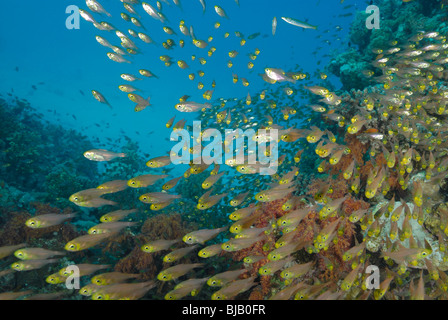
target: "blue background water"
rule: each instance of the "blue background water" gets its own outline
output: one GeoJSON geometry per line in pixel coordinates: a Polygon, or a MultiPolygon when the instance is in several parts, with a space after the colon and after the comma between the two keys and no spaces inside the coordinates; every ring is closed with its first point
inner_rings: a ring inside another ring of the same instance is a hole
{"type": "MultiPolygon", "coordinates": [[[[217,84],[213,97],[235,98],[244,99],[249,91],[253,96],[259,92],[264,83],[258,75],[268,66],[293,71],[296,65],[313,75],[317,69],[322,70],[328,60],[322,56],[334,50],[344,50],[348,41],[348,30],[353,17],[339,17],[340,14],[365,10],[366,1],[346,1],[342,4],[333,0],[308,1],[286,0],[241,0],[239,8],[234,0],[218,1],[206,0],[207,8],[205,16],[198,0],[182,0],[182,11],[170,1],[171,7],[162,2],[163,12],[170,20],[168,24],[179,34],[170,36],[161,31],[163,24],[150,17],[139,5],[135,5],[140,15],[145,31],[120,18],[120,12],[127,12],[119,0],[105,0],[99,1],[112,16],[93,14],[97,21],[108,21],[126,34],[128,28],[148,33],[159,45],[144,43],[138,39],[133,39],[144,54],[126,58],[132,60],[133,64],[121,64],[109,60],[105,54],[111,50],[97,43],[94,35],[101,35],[117,46],[120,42],[113,32],[101,31],[81,18],[80,30],[69,30],[65,27],[67,6],[73,4],[88,11],[85,1],[71,1],[49,0],[41,1],[24,0],[20,1],[3,1],[0,16],[0,75],[1,93],[13,91],[18,97],[25,98],[49,120],[57,122],[68,128],[73,128],[93,137],[116,139],[124,134],[138,141],[143,152],[158,156],[169,150],[174,143],[165,140],[172,130],[164,128],[166,121],[176,114],[176,121],[182,118],[192,119],[196,114],[181,114],[173,108],[183,94],[189,94],[193,101],[204,102],[202,95],[214,79],[217,84]],[[131,84],[143,90],[142,96],[150,96],[152,106],[139,113],[133,112],[134,105],[117,86],[122,84],[131,84]],[[179,20],[185,20],[187,26],[193,25],[197,38],[206,40],[211,35],[214,39],[206,49],[197,49],[179,32],[179,20]],[[137,75],[140,68],[149,69],[161,79],[146,78],[142,81],[128,83],[120,78],[120,73],[131,73],[137,75]],[[280,16],[290,16],[317,26],[317,30],[297,28],[282,21],[280,16]],[[174,50],[165,50],[160,44],[168,38],[176,40],[183,39],[187,42],[182,50],[178,45],[174,50]],[[260,31],[260,36],[241,47],[234,31],[241,31],[246,36],[260,31]],[[95,100],[90,93],[92,89],[100,91],[113,106],[113,110],[95,100]],[[262,50],[252,70],[247,69],[248,53],[253,53],[256,47],[262,50]],[[249,79],[250,87],[232,83],[232,72],[249,79]],[[233,69],[226,68],[229,50],[236,50],[241,53],[234,60],[233,69]],[[218,16],[213,9],[214,4],[222,5],[231,19],[227,20],[218,16]],[[161,54],[171,55],[174,61],[173,65],[168,68],[158,59],[161,54]],[[205,77],[188,80],[188,74],[200,69],[205,71],[205,77]],[[183,59],[190,65],[190,69],[182,70],[174,63],[179,59],[183,59]],[[273,37],[271,31],[271,23],[274,16],[278,19],[277,34],[273,37]],[[191,54],[206,58],[207,64],[202,66],[197,61],[191,61],[191,54]],[[218,49],[212,57],[207,57],[207,52],[212,45],[218,49]],[[201,91],[196,88],[199,79],[206,85],[201,91]],[[212,27],[217,20],[222,24],[218,30],[212,27]],[[341,9],[350,3],[355,5],[347,10],[341,9]],[[225,32],[231,33],[227,40],[222,36],[225,32]],[[336,30],[336,26],[342,27],[341,31],[336,30]]],[[[330,78],[338,88],[337,79],[330,78]]],[[[155,5],[155,0],[148,3],[155,5]]]]}

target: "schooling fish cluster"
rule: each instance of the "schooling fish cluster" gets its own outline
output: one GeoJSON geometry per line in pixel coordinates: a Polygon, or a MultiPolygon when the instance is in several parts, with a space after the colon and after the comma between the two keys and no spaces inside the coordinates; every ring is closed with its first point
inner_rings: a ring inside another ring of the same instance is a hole
{"type": "MultiPolygon", "coordinates": [[[[115,266],[92,263],[84,263],[88,256],[73,256],[73,260],[81,261],[46,277],[47,283],[63,285],[74,275],[90,278],[90,283],[79,289],[79,294],[99,300],[114,299],[136,299],[148,297],[148,293],[170,300],[190,297],[221,300],[237,298],[260,299],[409,299],[446,298],[448,286],[447,268],[448,211],[445,196],[448,161],[444,136],[448,127],[448,73],[444,70],[448,60],[447,36],[431,31],[420,31],[401,44],[393,40],[388,47],[373,50],[377,56],[363,74],[372,84],[366,88],[337,94],[324,86],[298,84],[310,77],[299,70],[285,71],[279,68],[266,68],[261,75],[267,86],[261,93],[241,99],[217,99],[211,103],[188,102],[185,95],[175,107],[180,112],[198,112],[204,128],[278,129],[279,154],[277,174],[260,176],[261,163],[238,163],[235,157],[226,161],[225,166],[190,163],[184,174],[165,182],[159,191],[139,193],[138,199],[153,211],[168,209],[172,212],[181,211],[186,202],[195,199],[195,210],[225,213],[230,221],[225,225],[188,231],[179,227],[175,232],[161,232],[153,223],[157,216],[146,220],[140,231],[133,231],[140,221],[124,221],[138,210],[113,210],[100,217],[100,223],[65,244],[65,252],[20,244],[0,247],[0,259],[13,254],[21,261],[12,263],[11,270],[0,271],[0,277],[15,271],[35,270],[59,261],[59,256],[86,252],[107,243],[106,250],[118,242],[138,239],[132,252],[124,252],[115,266]],[[178,184],[189,183],[190,188],[199,187],[208,191],[187,200],[180,194],[170,193],[178,184]],[[296,92],[310,92],[312,103],[301,111],[292,94],[296,92]],[[309,125],[290,122],[290,116],[309,114],[309,125]],[[377,282],[373,290],[369,271],[374,267],[379,271],[377,282]],[[148,239],[147,229],[157,237],[148,239]],[[280,109],[276,104],[289,105],[280,109]],[[229,205],[220,204],[227,198],[229,205]]],[[[169,177],[165,174],[146,173],[120,180],[114,180],[74,193],[68,200],[81,207],[96,208],[121,205],[107,197],[130,188],[141,191],[169,177]]],[[[36,230],[54,227],[76,217],[73,213],[46,213],[26,219],[25,226],[36,230]]],[[[83,154],[91,161],[119,161],[128,155],[101,149],[90,149],[83,154]]],[[[149,159],[145,165],[153,170],[173,165],[169,154],[149,159]]],[[[198,40],[182,21],[179,29],[197,48],[205,48],[210,41],[198,40]]],[[[164,23],[168,21],[161,11],[161,3],[157,2],[158,11],[147,3],[140,4],[151,17],[164,23]]],[[[149,106],[149,100],[129,92],[129,98],[137,103],[136,112],[149,106]]],[[[130,38],[121,33],[122,46],[129,53],[139,53],[130,38]]],[[[82,16],[101,30],[114,27],[105,22],[97,23],[89,13],[81,11],[82,16]]],[[[292,18],[282,18],[292,25],[308,29],[316,27],[292,18]]],[[[93,12],[108,14],[96,1],[88,0],[87,4],[93,12]]],[[[29,291],[0,293],[0,298],[14,298],[27,295],[29,291]]],[[[166,126],[178,131],[186,126],[185,119],[174,124],[174,116],[166,126]]],[[[122,18],[141,28],[141,21],[122,12],[122,18]]],[[[107,54],[113,61],[126,62],[120,53],[116,46],[115,54],[107,54]]],[[[136,15],[133,5],[139,1],[122,1],[129,13],[136,15]]],[[[257,134],[252,139],[273,144],[266,134],[257,134]]],[[[197,156],[207,146],[184,148],[197,156]]],[[[221,7],[215,6],[216,13],[223,18],[229,18],[221,7]]],[[[149,36],[138,32],[137,37],[150,44],[149,36]]],[[[109,103],[95,90],[94,95],[100,102],[109,103]]],[[[171,36],[175,31],[166,25],[162,30],[171,36]]],[[[179,68],[188,68],[187,62],[178,60],[179,68]]],[[[248,152],[248,144],[242,144],[240,153],[248,152]]],[[[208,91],[203,98],[210,101],[213,91],[208,91]]],[[[134,90],[129,86],[119,86],[121,91],[134,90]]],[[[172,58],[164,57],[163,61],[169,67],[172,58]]],[[[227,148],[231,140],[222,142],[223,149],[227,148]]],[[[274,35],[277,22],[275,18],[272,25],[274,35]]],[[[255,60],[260,51],[256,50],[251,59],[255,60]]],[[[231,50],[230,57],[238,54],[231,50]]],[[[163,47],[171,46],[167,40],[163,47]]],[[[200,1],[205,11],[205,1],[200,1]]]]}

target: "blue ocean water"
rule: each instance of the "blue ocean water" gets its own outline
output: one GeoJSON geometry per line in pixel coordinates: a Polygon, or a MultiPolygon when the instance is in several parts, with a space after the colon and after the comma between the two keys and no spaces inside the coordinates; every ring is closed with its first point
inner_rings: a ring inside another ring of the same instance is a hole
{"type": "MultiPolygon", "coordinates": [[[[259,1],[241,0],[239,6],[233,0],[219,1],[206,1],[207,7],[204,15],[199,1],[182,0],[182,8],[162,2],[162,12],[169,18],[169,24],[178,34],[170,36],[163,32],[161,22],[150,17],[140,5],[136,7],[146,31],[120,18],[120,12],[126,12],[119,0],[104,0],[100,2],[113,17],[92,13],[97,21],[107,21],[126,34],[129,28],[148,33],[158,44],[147,44],[134,38],[142,54],[127,57],[133,64],[113,62],[105,54],[111,50],[100,45],[95,39],[96,35],[103,36],[116,46],[120,42],[113,32],[101,31],[81,18],[80,29],[67,30],[66,21],[69,16],[66,12],[67,5],[74,5],[88,11],[85,1],[69,1],[49,0],[42,2],[26,0],[20,2],[12,1],[3,3],[0,24],[0,81],[3,93],[13,91],[15,95],[25,98],[50,121],[82,132],[90,137],[97,137],[104,143],[106,137],[113,139],[126,135],[139,142],[141,150],[156,157],[169,150],[173,144],[165,140],[171,131],[165,127],[166,120],[177,114],[176,120],[183,118],[194,119],[194,114],[180,114],[173,108],[181,96],[190,95],[192,101],[203,102],[202,94],[215,79],[216,83],[213,99],[220,97],[244,99],[249,91],[253,96],[260,91],[264,83],[259,75],[267,67],[283,68],[289,70],[297,66],[311,74],[323,69],[329,58],[324,56],[336,50],[343,51],[348,42],[347,35],[353,16],[343,18],[338,15],[365,9],[365,1],[346,1],[341,5],[339,1],[325,0],[314,1],[270,0],[259,1]],[[160,79],[148,78],[131,84],[143,91],[142,96],[151,98],[152,106],[141,112],[133,112],[134,104],[117,87],[127,82],[120,78],[121,73],[138,74],[139,68],[145,68],[157,75],[160,79]],[[213,40],[207,49],[198,49],[180,33],[178,27],[180,19],[194,27],[197,38],[206,39],[212,35],[213,40]],[[282,21],[280,16],[288,16],[318,26],[317,30],[297,28],[282,21]],[[159,58],[163,53],[173,57],[174,62],[182,58],[191,66],[183,71],[175,63],[168,69],[159,58]],[[187,40],[184,48],[177,46],[172,50],[166,50],[160,44],[168,38],[187,40]],[[91,90],[99,90],[113,106],[112,110],[96,101],[91,94],[91,90]],[[242,48],[234,31],[239,31],[246,36],[259,32],[260,36],[248,41],[242,48]],[[261,52],[252,71],[247,68],[248,56],[257,47],[261,52]],[[250,83],[249,87],[231,83],[233,72],[248,79],[250,83]],[[241,53],[234,59],[234,65],[230,70],[226,65],[229,58],[227,54],[232,49],[241,53]],[[217,15],[213,7],[216,3],[224,8],[230,19],[225,19],[217,15]],[[206,75],[191,82],[187,74],[200,70],[206,75]],[[279,20],[275,37],[271,32],[271,23],[274,16],[279,20]],[[204,66],[191,59],[191,55],[206,58],[207,62],[204,66]],[[210,45],[218,48],[212,57],[206,56],[210,45]],[[196,88],[199,79],[206,85],[201,91],[196,88]],[[216,21],[222,23],[219,29],[213,28],[216,21]],[[231,33],[226,40],[223,36],[225,32],[231,33]],[[347,5],[355,5],[348,9],[342,9],[347,5]]],[[[329,77],[338,86],[338,79],[329,77]]],[[[149,1],[155,6],[156,1],[149,1]]]]}

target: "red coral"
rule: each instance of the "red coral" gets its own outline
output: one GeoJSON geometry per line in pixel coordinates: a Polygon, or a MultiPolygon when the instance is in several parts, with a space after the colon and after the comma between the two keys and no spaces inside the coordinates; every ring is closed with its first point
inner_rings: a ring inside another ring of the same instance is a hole
{"type": "Polygon", "coordinates": [[[262,290],[259,286],[255,288],[251,291],[249,298],[249,300],[264,300],[265,295],[264,295],[262,290]]]}
{"type": "Polygon", "coordinates": [[[366,202],[363,200],[357,200],[351,197],[344,201],[344,202],[342,206],[342,211],[345,215],[346,216],[350,216],[352,212],[362,209],[366,209],[370,207],[370,204],[366,202]]]}

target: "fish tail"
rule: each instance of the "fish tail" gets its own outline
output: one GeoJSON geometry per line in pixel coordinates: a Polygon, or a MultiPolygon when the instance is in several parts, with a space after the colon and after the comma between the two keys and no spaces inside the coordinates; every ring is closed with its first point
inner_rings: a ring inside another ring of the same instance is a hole
{"type": "Polygon", "coordinates": [[[129,222],[125,225],[128,227],[131,227],[136,225],[139,223],[137,222],[129,222]]]}
{"type": "Polygon", "coordinates": [[[59,261],[59,258],[56,258],[52,259],[48,259],[48,261],[47,259],[48,263],[55,263],[59,261]]]}
{"type": "Polygon", "coordinates": [[[196,268],[201,267],[205,264],[201,263],[196,263],[191,265],[193,266],[191,267],[196,268]]]}
{"type": "Polygon", "coordinates": [[[119,157],[127,157],[127,154],[125,153],[121,153],[120,152],[119,157]]]}
{"type": "Polygon", "coordinates": [[[155,286],[155,282],[153,280],[149,280],[151,281],[143,282],[142,285],[143,287],[147,287],[151,288],[155,286]]]}

